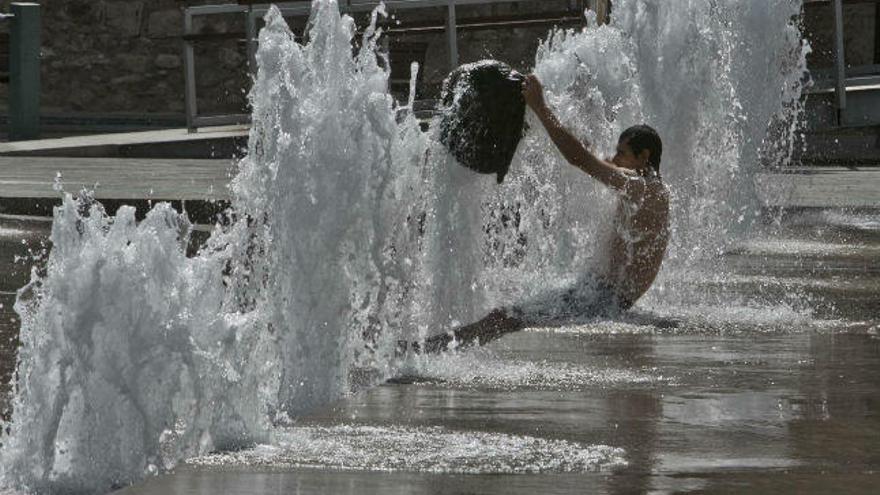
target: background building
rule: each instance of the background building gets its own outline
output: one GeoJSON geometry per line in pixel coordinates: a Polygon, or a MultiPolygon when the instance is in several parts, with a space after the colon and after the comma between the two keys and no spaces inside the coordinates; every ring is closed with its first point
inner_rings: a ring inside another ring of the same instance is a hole
{"type": "MultiPolygon", "coordinates": [[[[165,127],[181,127],[186,124],[183,46],[185,38],[195,46],[195,82],[199,114],[246,114],[249,79],[245,20],[241,13],[194,17],[193,35],[183,36],[183,9],[196,5],[250,3],[257,2],[218,0],[43,0],[42,6],[41,108],[43,136],[165,127]]],[[[457,7],[458,63],[496,57],[524,70],[532,64],[537,44],[553,26],[576,27],[584,25],[583,10],[603,0],[544,0],[457,7]]],[[[808,160],[869,160],[880,155],[879,122],[860,122],[857,126],[835,121],[834,95],[826,90],[833,84],[834,52],[834,20],[831,0],[806,0],[803,25],[813,49],[808,61],[817,84],[808,100],[808,160]],[[830,143],[842,143],[847,152],[829,153],[830,143]]],[[[402,98],[408,90],[410,60],[420,61],[419,98],[437,98],[441,82],[451,68],[446,31],[446,7],[395,11],[395,17],[383,22],[389,34],[385,40],[392,59],[392,90],[402,98]]],[[[880,0],[843,0],[844,48],[847,76],[880,75],[880,0]]],[[[0,115],[8,109],[7,85],[1,75],[6,66],[0,56],[0,115]]],[[[305,17],[290,18],[295,34],[305,30],[305,17]]],[[[0,50],[4,45],[3,31],[9,23],[0,23],[0,50]]],[[[357,13],[359,26],[368,22],[366,13],[357,13]]],[[[8,11],[9,0],[2,0],[0,11],[8,11]]],[[[286,2],[307,6],[310,1],[286,2]]]]}

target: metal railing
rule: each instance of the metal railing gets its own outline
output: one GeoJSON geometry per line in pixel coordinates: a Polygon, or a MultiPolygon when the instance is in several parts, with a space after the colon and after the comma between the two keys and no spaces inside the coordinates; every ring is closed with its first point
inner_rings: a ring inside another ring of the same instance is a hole
{"type": "Polygon", "coordinates": [[[844,23],[843,8],[844,4],[874,3],[880,8],[880,0],[805,0],[805,4],[830,4],[833,26],[832,50],[834,61],[833,69],[824,75],[818,71],[814,74],[817,84],[807,92],[811,94],[834,94],[834,114],[831,118],[834,126],[858,127],[863,126],[874,126],[880,124],[880,65],[874,65],[847,69],[844,42],[844,23]]]}
{"type": "MultiPolygon", "coordinates": [[[[185,91],[187,126],[190,132],[194,132],[200,127],[216,125],[240,124],[249,122],[250,116],[245,114],[219,115],[200,115],[198,111],[196,85],[193,19],[199,16],[226,14],[240,14],[244,16],[248,66],[252,75],[256,69],[257,31],[257,22],[268,12],[269,4],[246,5],[225,4],[217,5],[191,6],[184,10],[184,51],[185,91]]],[[[510,3],[538,2],[541,0],[385,0],[384,4],[389,11],[408,9],[446,8],[445,33],[446,31],[450,68],[458,67],[458,25],[456,13],[456,6],[465,6],[510,3]]],[[[346,13],[369,12],[379,5],[379,0],[339,0],[340,10],[346,13]]],[[[288,3],[276,4],[285,17],[306,17],[310,14],[311,2],[288,3]]],[[[608,0],[591,0],[595,2],[604,3],[608,0]]],[[[568,0],[572,6],[578,2],[574,0],[568,0]]]]}

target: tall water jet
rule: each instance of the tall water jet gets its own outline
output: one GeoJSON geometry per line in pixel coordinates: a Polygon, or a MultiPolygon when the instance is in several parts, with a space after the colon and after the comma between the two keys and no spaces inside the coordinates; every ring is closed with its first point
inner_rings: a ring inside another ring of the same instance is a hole
{"type": "Polygon", "coordinates": [[[401,263],[408,257],[414,262],[415,218],[418,212],[421,156],[424,152],[424,141],[412,120],[398,127],[393,102],[387,91],[388,75],[377,63],[375,42],[381,33],[370,27],[357,56],[350,56],[355,26],[350,17],[340,17],[335,2],[314,2],[307,45],[299,46],[280,14],[272,10],[260,37],[259,74],[251,94],[254,122],[248,153],[233,184],[236,213],[249,218],[257,232],[253,241],[266,253],[256,260],[267,317],[276,329],[282,359],[280,405],[291,415],[334,398],[347,389],[348,372],[364,342],[387,337],[386,326],[400,326],[411,275],[401,263]]]}
{"type": "MultiPolygon", "coordinates": [[[[555,30],[538,49],[535,72],[544,81],[548,100],[566,126],[589,141],[601,156],[611,156],[622,129],[645,121],[658,129],[665,143],[661,173],[673,191],[672,239],[656,289],[647,294],[652,306],[698,300],[702,297],[691,289],[697,264],[718,256],[750,232],[761,208],[755,192],[754,175],[766,162],[779,164],[789,159],[795,126],[799,120],[801,87],[807,76],[805,58],[810,47],[802,40],[798,23],[801,1],[782,0],[763,2],[656,2],[645,0],[617,1],[611,24],[579,31],[555,30]],[[785,123],[785,132],[769,135],[768,127],[785,123]]],[[[510,188],[497,197],[500,204],[515,198],[523,219],[519,234],[529,238],[521,269],[543,279],[551,269],[553,278],[580,271],[603,252],[595,250],[611,196],[564,162],[543,132],[532,132],[519,155],[522,163],[514,165],[510,188]]]]}

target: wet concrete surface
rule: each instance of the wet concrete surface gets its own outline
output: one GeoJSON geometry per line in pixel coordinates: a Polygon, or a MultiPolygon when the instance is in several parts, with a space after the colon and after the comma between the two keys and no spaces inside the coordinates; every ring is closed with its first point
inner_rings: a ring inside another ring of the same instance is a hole
{"type": "Polygon", "coordinates": [[[380,386],[363,392],[303,419],[300,424],[327,426],[340,424],[426,426],[441,425],[449,430],[491,432],[565,440],[586,445],[605,444],[625,449],[628,466],[604,472],[580,474],[444,474],[401,472],[367,472],[333,469],[226,466],[218,468],[183,466],[174,473],[119,492],[124,494],[193,493],[275,494],[280,493],[748,493],[876,493],[880,451],[880,341],[868,335],[830,332],[824,333],[718,336],[659,335],[549,335],[538,331],[508,337],[497,349],[499,355],[557,360],[648,372],[674,378],[668,383],[594,385],[577,391],[515,387],[511,389],[449,385],[442,382],[380,386]]]}
{"type": "Polygon", "coordinates": [[[17,291],[26,285],[30,279],[31,269],[36,265],[35,260],[44,259],[43,251],[48,248],[47,244],[51,226],[51,219],[45,218],[2,215],[0,221],[0,288],[0,406],[0,412],[5,419],[8,414],[4,400],[10,389],[10,380],[14,371],[20,321],[14,309],[17,291]]]}
{"type": "MultiPolygon", "coordinates": [[[[449,431],[510,435],[623,448],[626,464],[580,473],[437,473],[402,470],[359,470],[357,464],[302,467],[273,464],[182,465],[170,473],[119,491],[123,494],[452,493],[876,493],[880,475],[880,224],[877,216],[788,218],[785,229],[730,250],[723,260],[730,275],[720,282],[704,276],[698,290],[719,296],[717,309],[639,307],[634,315],[618,322],[602,322],[550,330],[533,329],[505,337],[462,365],[488,363],[483,377],[453,369],[447,373],[426,372],[395,383],[369,388],[298,420],[291,428],[361,425],[413,428],[441,427],[449,431]],[[721,307],[737,295],[767,301],[792,299],[806,308],[807,315],[762,303],[742,310],[721,307]],[[504,363],[528,363],[545,372],[513,379],[504,363]],[[556,369],[585,371],[566,382],[546,375],[556,369]],[[674,326],[651,324],[672,319],[674,326]]],[[[11,310],[14,290],[26,281],[26,265],[15,265],[3,280],[0,334],[0,374],[5,384],[11,375],[17,324],[11,310]]],[[[33,248],[45,237],[47,224],[3,222],[2,262],[25,252],[21,237],[33,248]]],[[[393,450],[381,453],[390,458],[400,453],[393,450]]]]}

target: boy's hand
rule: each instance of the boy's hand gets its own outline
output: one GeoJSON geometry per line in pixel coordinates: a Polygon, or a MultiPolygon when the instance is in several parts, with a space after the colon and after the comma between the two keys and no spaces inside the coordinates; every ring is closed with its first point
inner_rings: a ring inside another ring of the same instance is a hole
{"type": "Polygon", "coordinates": [[[527,105],[536,111],[544,107],[545,103],[542,84],[534,74],[526,76],[523,85],[522,94],[527,105]]]}

